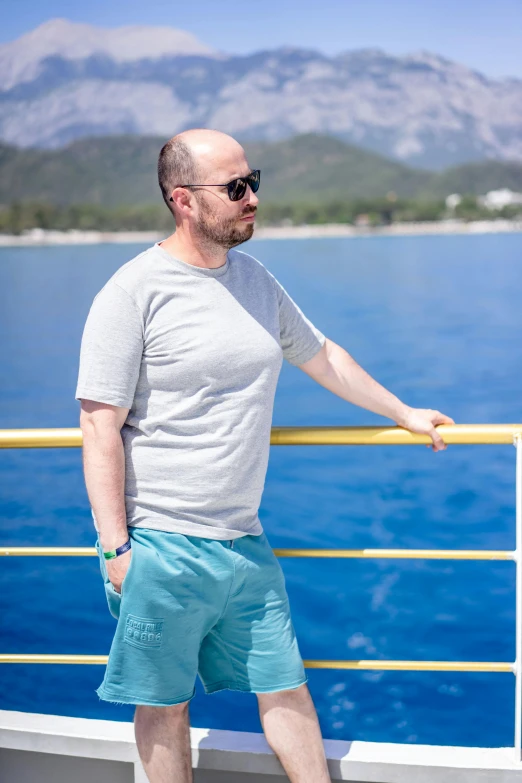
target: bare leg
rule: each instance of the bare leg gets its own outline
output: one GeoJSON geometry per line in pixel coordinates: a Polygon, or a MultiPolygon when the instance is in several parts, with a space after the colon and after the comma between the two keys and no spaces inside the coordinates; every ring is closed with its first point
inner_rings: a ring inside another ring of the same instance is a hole
{"type": "Polygon", "coordinates": [[[278,757],[292,783],[330,783],[331,779],[328,770],[317,715],[307,685],[304,684],[295,689],[271,693],[257,694],[261,721],[267,742],[278,757]]]}
{"type": "Polygon", "coordinates": [[[167,707],[137,706],[134,719],[135,735],[140,758],[150,783],[193,783],[191,758],[188,702],[167,707]]]}

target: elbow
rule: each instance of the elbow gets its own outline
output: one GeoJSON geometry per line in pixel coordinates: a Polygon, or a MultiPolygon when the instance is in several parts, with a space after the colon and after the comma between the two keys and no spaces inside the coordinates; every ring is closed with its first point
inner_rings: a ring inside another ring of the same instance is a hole
{"type": "Polygon", "coordinates": [[[96,433],[96,422],[95,418],[91,414],[86,411],[82,408],[80,412],[79,425],[84,439],[93,435],[96,433]]]}
{"type": "Polygon", "coordinates": [[[116,434],[120,437],[120,431],[124,423],[128,413],[127,409],[101,403],[94,402],[89,400],[81,400],[81,407],[79,424],[84,439],[97,439],[110,437],[116,434]]]}
{"type": "Polygon", "coordinates": [[[336,344],[331,341],[327,338],[319,352],[310,360],[299,367],[315,380],[321,383],[332,373],[332,356],[336,344]]]}

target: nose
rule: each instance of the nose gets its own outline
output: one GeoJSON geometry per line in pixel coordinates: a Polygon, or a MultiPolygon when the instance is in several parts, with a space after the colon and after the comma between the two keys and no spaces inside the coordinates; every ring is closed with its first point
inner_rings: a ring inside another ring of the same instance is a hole
{"type": "Polygon", "coordinates": [[[250,206],[257,206],[259,202],[259,198],[257,196],[252,190],[250,186],[250,185],[247,186],[248,202],[250,206]]]}

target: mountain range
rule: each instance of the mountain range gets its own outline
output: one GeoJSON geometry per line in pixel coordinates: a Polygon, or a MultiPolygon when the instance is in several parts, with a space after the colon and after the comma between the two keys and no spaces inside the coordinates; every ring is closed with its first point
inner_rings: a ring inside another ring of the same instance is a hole
{"type": "MultiPolygon", "coordinates": [[[[437,172],[416,169],[353,146],[333,137],[308,134],[275,142],[250,142],[245,145],[249,163],[262,171],[260,196],[263,203],[318,203],[335,200],[382,199],[392,190],[398,197],[422,200],[442,199],[455,192],[479,195],[491,190],[505,187],[522,192],[522,162],[487,161],[468,164],[437,172]]],[[[49,150],[22,148],[0,144],[0,205],[20,201],[28,201],[65,206],[75,204],[96,204],[106,206],[160,204],[161,198],[156,177],[157,156],[165,138],[128,136],[82,138],[61,149],[49,150]]]]}
{"type": "Polygon", "coordinates": [[[0,141],[26,147],[57,148],[85,136],[136,135],[168,137],[185,128],[200,126],[218,128],[244,141],[275,141],[301,134],[326,134],[413,166],[435,169],[482,159],[522,160],[522,79],[492,79],[474,70],[431,53],[422,52],[400,57],[372,49],[345,52],[331,57],[316,51],[289,47],[238,56],[213,50],[185,31],[159,27],[127,27],[110,30],[58,19],[49,21],[15,41],[0,46],[0,141]]]}

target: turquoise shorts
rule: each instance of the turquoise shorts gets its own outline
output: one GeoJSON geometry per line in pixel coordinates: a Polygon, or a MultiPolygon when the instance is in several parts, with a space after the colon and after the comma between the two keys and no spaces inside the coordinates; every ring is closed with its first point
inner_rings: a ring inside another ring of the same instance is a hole
{"type": "Polygon", "coordinates": [[[103,682],[97,691],[100,698],[110,702],[166,706],[191,700],[195,693],[195,681],[198,673],[207,694],[224,689],[261,693],[295,688],[307,681],[291,618],[283,573],[264,533],[223,541],[141,528],[129,528],[133,555],[119,595],[107,578],[106,562],[96,542],[110,611],[118,621],[103,682]]]}

